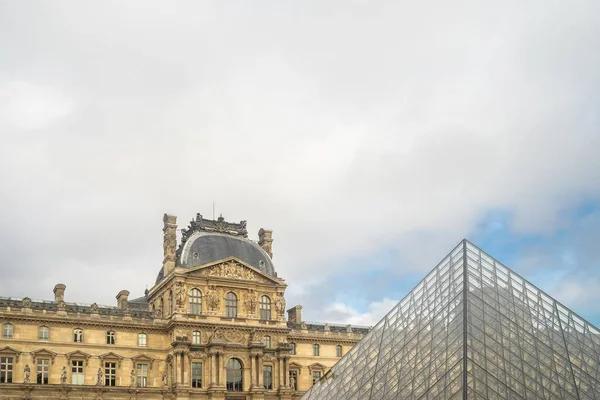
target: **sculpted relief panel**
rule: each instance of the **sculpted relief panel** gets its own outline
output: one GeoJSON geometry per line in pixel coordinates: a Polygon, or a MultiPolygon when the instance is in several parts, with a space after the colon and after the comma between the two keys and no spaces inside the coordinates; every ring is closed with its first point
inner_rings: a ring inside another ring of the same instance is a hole
{"type": "Polygon", "coordinates": [[[215,265],[211,267],[205,268],[199,271],[194,275],[205,277],[212,277],[227,278],[267,283],[269,281],[244,265],[232,261],[215,265]]]}

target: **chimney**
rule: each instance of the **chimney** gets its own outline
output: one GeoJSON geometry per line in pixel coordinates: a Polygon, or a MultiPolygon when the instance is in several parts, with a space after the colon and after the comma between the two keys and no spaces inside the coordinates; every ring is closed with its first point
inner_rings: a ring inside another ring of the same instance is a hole
{"type": "Polygon", "coordinates": [[[273,243],[272,234],[272,230],[266,230],[261,228],[258,233],[259,237],[259,244],[268,254],[271,258],[273,257],[272,248],[272,241],[273,243]]]}
{"type": "Polygon", "coordinates": [[[64,301],[64,294],[66,287],[66,285],[60,283],[56,285],[55,286],[53,292],[54,292],[55,298],[55,302],[58,303],[64,301]]]}
{"type": "Polygon", "coordinates": [[[129,291],[125,290],[121,290],[116,297],[118,309],[125,310],[128,306],[128,297],[130,293],[129,291]]]}
{"type": "Polygon", "coordinates": [[[301,311],[303,307],[300,305],[298,305],[294,307],[288,310],[287,309],[288,317],[288,321],[295,324],[301,324],[302,322],[302,316],[301,311]]]}
{"type": "Polygon", "coordinates": [[[163,268],[163,274],[165,278],[169,274],[175,269],[176,243],[177,243],[176,236],[176,232],[177,226],[176,221],[177,217],[172,215],[164,214],[163,219],[163,247],[164,251],[163,268]]]}

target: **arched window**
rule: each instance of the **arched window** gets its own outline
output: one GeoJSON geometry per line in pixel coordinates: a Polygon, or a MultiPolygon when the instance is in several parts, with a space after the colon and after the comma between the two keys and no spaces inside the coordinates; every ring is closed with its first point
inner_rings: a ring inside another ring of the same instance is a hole
{"type": "Polygon", "coordinates": [[[7,323],[3,325],[2,336],[5,339],[9,339],[13,338],[14,330],[14,325],[11,324],[11,323],[7,323]]]}
{"type": "Polygon", "coordinates": [[[320,348],[319,344],[313,344],[313,356],[319,356],[320,348]]]}
{"type": "Polygon", "coordinates": [[[294,343],[290,343],[290,354],[292,355],[296,355],[296,344],[294,343]]]}
{"type": "Polygon", "coordinates": [[[172,316],[174,311],[174,305],[173,292],[171,291],[169,291],[169,315],[172,316]]]}
{"type": "Polygon", "coordinates": [[[264,295],[263,295],[260,300],[260,320],[266,321],[271,319],[271,300],[268,296],[264,295]]]}
{"type": "Polygon", "coordinates": [[[196,288],[194,288],[190,290],[189,295],[189,313],[194,315],[198,315],[202,314],[202,294],[200,290],[196,288]]]}
{"type": "Polygon", "coordinates": [[[337,345],[336,348],[336,356],[338,357],[342,357],[342,347],[341,345],[337,345]]]}
{"type": "Polygon", "coordinates": [[[48,340],[49,338],[49,328],[44,326],[40,327],[39,328],[38,340],[48,340]]]}
{"type": "Polygon", "coordinates": [[[243,385],[242,366],[241,361],[235,358],[232,358],[227,361],[226,368],[226,385],[227,391],[243,391],[243,385]]]}
{"type": "Polygon", "coordinates": [[[225,297],[225,299],[226,317],[231,318],[236,318],[237,316],[237,296],[232,292],[228,292],[225,297]]]}
{"type": "Polygon", "coordinates": [[[265,336],[264,337],[264,344],[267,349],[271,348],[271,337],[267,335],[265,336]]]}
{"type": "Polygon", "coordinates": [[[83,333],[82,329],[78,328],[77,328],[73,330],[73,334],[74,342],[79,343],[83,342],[83,333]]]}
{"type": "Polygon", "coordinates": [[[146,347],[147,345],[147,335],[144,333],[139,333],[138,336],[138,346],[141,347],[146,347]]]}
{"type": "Polygon", "coordinates": [[[160,299],[159,308],[160,306],[161,317],[164,317],[165,313],[164,306],[164,301],[162,297],[160,299]]]}
{"type": "Polygon", "coordinates": [[[201,335],[200,331],[194,331],[192,335],[192,344],[195,345],[200,345],[201,343],[201,335]]]}

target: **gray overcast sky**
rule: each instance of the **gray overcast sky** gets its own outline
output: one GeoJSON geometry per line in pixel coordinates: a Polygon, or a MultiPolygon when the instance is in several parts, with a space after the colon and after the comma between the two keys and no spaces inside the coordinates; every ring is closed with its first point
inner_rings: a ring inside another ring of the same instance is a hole
{"type": "Polygon", "coordinates": [[[0,295],[51,299],[54,283],[66,283],[66,300],[115,304],[117,291],[128,288],[137,297],[153,282],[162,262],[162,213],[176,214],[181,228],[198,212],[211,217],[213,200],[217,211],[233,222],[246,219],[253,239],[260,227],[274,229],[275,268],[288,281],[288,305],[303,303],[310,318],[370,323],[403,294],[388,288],[377,277],[392,277],[403,283],[407,276],[422,276],[463,237],[476,235],[494,212],[509,214],[507,236],[521,250],[524,238],[541,238],[544,243],[526,248],[514,258],[523,271],[543,267],[564,268],[552,262],[573,253],[581,263],[563,284],[543,287],[576,308],[600,299],[599,250],[588,240],[600,233],[600,217],[583,223],[577,211],[582,203],[596,211],[600,193],[599,128],[600,78],[600,4],[597,0],[549,1],[214,1],[56,1],[0,0],[0,295]],[[559,244],[568,252],[544,259],[545,246],[566,231],[572,241],[559,244]],[[353,292],[365,294],[364,303],[352,303],[353,292]]]}

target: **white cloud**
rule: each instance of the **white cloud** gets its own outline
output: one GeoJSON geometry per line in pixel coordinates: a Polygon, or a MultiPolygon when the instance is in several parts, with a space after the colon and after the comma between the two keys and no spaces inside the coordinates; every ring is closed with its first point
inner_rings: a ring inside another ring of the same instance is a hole
{"type": "Polygon", "coordinates": [[[370,303],[367,312],[360,312],[354,308],[342,302],[337,302],[332,304],[324,310],[325,316],[329,322],[345,323],[354,325],[373,326],[387,314],[399,301],[385,297],[380,301],[370,303]]]}

